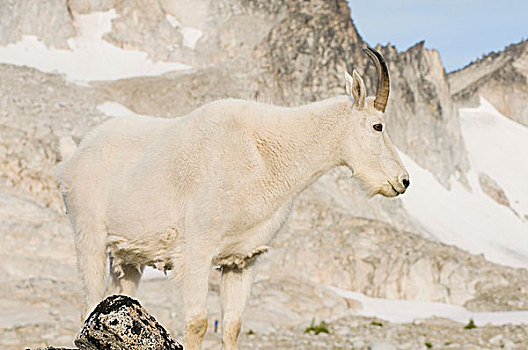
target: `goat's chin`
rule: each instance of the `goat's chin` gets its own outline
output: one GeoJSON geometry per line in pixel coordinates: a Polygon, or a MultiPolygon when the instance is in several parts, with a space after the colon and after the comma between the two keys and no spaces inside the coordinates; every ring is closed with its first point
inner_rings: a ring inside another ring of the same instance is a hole
{"type": "Polygon", "coordinates": [[[387,197],[395,197],[399,195],[400,193],[393,189],[392,186],[383,186],[379,193],[384,196],[387,197]]]}
{"type": "Polygon", "coordinates": [[[373,186],[368,190],[369,196],[370,197],[374,197],[374,196],[379,194],[385,197],[395,197],[399,195],[400,193],[395,190],[391,185],[387,184],[382,184],[384,185],[377,186],[373,186]]]}
{"type": "Polygon", "coordinates": [[[372,177],[367,174],[360,172],[355,172],[354,176],[359,182],[361,186],[366,192],[369,198],[371,198],[379,194],[385,197],[397,197],[400,193],[396,191],[390,183],[381,177],[372,177]]]}

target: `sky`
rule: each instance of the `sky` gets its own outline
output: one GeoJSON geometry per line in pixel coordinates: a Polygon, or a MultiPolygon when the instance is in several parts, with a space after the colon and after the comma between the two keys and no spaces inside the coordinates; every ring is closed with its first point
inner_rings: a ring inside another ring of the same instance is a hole
{"type": "Polygon", "coordinates": [[[382,0],[374,1],[348,0],[354,22],[360,34],[367,43],[372,45],[389,43],[396,46],[399,51],[403,51],[420,41],[425,40],[425,47],[439,50],[445,70],[448,72],[461,68],[483,55],[493,51],[500,51],[510,44],[528,38],[528,1],[524,0],[382,0]]]}

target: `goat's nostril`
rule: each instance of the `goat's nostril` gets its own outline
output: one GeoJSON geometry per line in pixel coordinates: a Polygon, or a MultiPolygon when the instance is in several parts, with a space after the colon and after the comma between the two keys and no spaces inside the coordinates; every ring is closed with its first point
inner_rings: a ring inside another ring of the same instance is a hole
{"type": "Polygon", "coordinates": [[[404,179],[403,178],[402,183],[405,188],[408,188],[410,184],[410,181],[408,179],[404,179]]]}

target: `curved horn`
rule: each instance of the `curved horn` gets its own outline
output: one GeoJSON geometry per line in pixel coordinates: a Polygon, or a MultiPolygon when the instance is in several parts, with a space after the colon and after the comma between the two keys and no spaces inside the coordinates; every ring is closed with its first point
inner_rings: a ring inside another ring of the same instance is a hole
{"type": "Polygon", "coordinates": [[[371,47],[367,47],[362,49],[369,57],[375,65],[377,70],[378,78],[378,84],[376,93],[376,97],[374,103],[374,107],[381,112],[385,112],[386,106],[388,101],[390,90],[390,81],[387,64],[380,53],[371,47]]]}

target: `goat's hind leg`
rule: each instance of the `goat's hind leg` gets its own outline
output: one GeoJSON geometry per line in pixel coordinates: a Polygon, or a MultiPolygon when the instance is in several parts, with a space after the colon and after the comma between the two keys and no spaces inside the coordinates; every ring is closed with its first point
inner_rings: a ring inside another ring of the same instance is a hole
{"type": "Polygon", "coordinates": [[[225,267],[222,272],[220,291],[222,306],[222,350],[238,350],[237,341],[241,328],[241,317],[250,293],[253,276],[251,264],[241,270],[225,267]]]}

